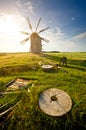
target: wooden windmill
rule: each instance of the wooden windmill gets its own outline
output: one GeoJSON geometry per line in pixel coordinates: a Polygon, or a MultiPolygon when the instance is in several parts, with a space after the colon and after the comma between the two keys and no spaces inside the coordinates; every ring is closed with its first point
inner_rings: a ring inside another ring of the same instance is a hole
{"type": "Polygon", "coordinates": [[[29,19],[29,17],[27,17],[27,21],[30,29],[31,30],[31,34],[27,32],[22,31],[20,32],[26,35],[28,35],[28,37],[22,41],[21,40],[21,44],[23,44],[27,42],[29,39],[30,41],[30,51],[33,53],[38,53],[38,54],[42,52],[42,40],[46,42],[50,42],[48,40],[39,36],[40,33],[50,28],[48,27],[43,29],[37,32],[37,30],[41,20],[41,17],[39,20],[37,24],[36,28],[34,32],[33,31],[31,23],[29,19]]]}

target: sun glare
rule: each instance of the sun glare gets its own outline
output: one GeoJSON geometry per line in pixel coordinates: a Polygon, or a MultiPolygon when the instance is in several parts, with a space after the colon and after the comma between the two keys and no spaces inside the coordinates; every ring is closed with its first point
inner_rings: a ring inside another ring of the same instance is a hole
{"type": "Polygon", "coordinates": [[[2,27],[0,27],[3,33],[7,35],[16,35],[19,31],[19,27],[16,22],[16,20],[13,16],[9,15],[5,15],[2,19],[0,24],[2,24],[0,26],[2,27]]]}

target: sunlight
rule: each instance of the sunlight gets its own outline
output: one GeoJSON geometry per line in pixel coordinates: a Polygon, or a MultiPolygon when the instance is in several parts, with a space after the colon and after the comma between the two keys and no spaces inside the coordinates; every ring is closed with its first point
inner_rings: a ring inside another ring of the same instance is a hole
{"type": "Polygon", "coordinates": [[[24,28],[25,23],[23,22],[22,23],[22,18],[23,20],[24,21],[24,19],[21,15],[17,16],[18,15],[14,15],[8,14],[10,15],[6,14],[2,14],[0,18],[0,52],[26,52],[24,51],[28,52],[30,47],[29,41],[28,44],[24,44],[23,47],[20,43],[24,37],[25,39],[26,37],[20,33],[20,30],[24,30],[20,28],[24,28]]]}
{"type": "Polygon", "coordinates": [[[17,35],[19,31],[19,27],[17,23],[16,24],[16,19],[11,15],[4,15],[1,20],[0,25],[0,29],[2,32],[3,33],[6,35],[17,35]]]}

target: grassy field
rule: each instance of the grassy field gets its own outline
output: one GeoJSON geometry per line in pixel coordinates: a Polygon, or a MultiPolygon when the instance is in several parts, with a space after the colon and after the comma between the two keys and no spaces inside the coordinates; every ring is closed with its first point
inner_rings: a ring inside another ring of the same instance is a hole
{"type": "MultiPolygon", "coordinates": [[[[0,106],[7,103],[8,102],[7,108],[8,108],[17,102],[20,101],[18,105],[11,111],[4,115],[0,117],[0,129],[3,130],[54,130],[85,130],[86,128],[86,76],[86,52],[80,52],[82,53],[76,52],[78,53],[44,53],[41,55],[37,55],[29,53],[14,53],[9,54],[1,53],[0,56],[0,106]],[[63,90],[69,94],[71,98],[73,103],[71,111],[64,115],[60,117],[53,117],[48,115],[44,113],[39,109],[38,102],[39,94],[44,90],[48,88],[58,88],[62,90],[63,90]],[[29,94],[27,90],[28,89],[23,89],[17,93],[3,94],[5,95],[1,94],[1,93],[5,92],[7,88],[5,87],[7,83],[16,78],[18,77],[30,79],[30,83],[28,84],[28,88],[29,86],[31,92],[29,94]],[[67,56],[67,66],[61,66],[61,69],[58,69],[56,66],[57,63],[58,65],[62,56],[67,56]],[[54,66],[54,68],[52,71],[48,72],[43,71],[40,64],[50,64],[54,66]]],[[[3,111],[1,110],[0,110],[1,113],[3,111]]]]}

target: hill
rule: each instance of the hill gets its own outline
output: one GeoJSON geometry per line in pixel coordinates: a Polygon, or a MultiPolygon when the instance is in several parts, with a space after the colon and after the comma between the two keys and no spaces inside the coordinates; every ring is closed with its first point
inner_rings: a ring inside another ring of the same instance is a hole
{"type": "Polygon", "coordinates": [[[2,116],[0,116],[0,128],[3,130],[13,130],[11,129],[18,130],[47,130],[47,129],[51,130],[55,129],[56,130],[72,130],[76,129],[81,130],[85,130],[86,128],[85,118],[86,116],[86,54],[85,52],[69,53],[56,53],[52,52],[54,53],[44,53],[40,55],[37,55],[29,53],[7,53],[9,54],[4,53],[0,54],[0,113],[8,109],[17,103],[18,103],[14,108],[2,116]],[[57,88],[62,90],[69,94],[72,100],[72,107],[71,111],[64,115],[60,117],[53,117],[46,114],[40,110],[38,103],[39,96],[41,92],[48,88],[57,88]],[[6,84],[18,77],[27,79],[30,81],[28,84],[27,88],[22,89],[15,92],[8,91],[12,93],[5,93],[7,90],[6,84]],[[50,71],[45,71],[40,67],[44,64],[49,64],[53,66],[55,67],[50,71]],[[61,68],[57,68],[57,64],[59,64],[62,57],[64,56],[67,58],[67,66],[59,65],[60,67],[61,68]],[[2,106],[8,102],[7,106],[2,109],[2,106]],[[30,90],[30,92],[28,92],[28,87],[30,90]]]}

